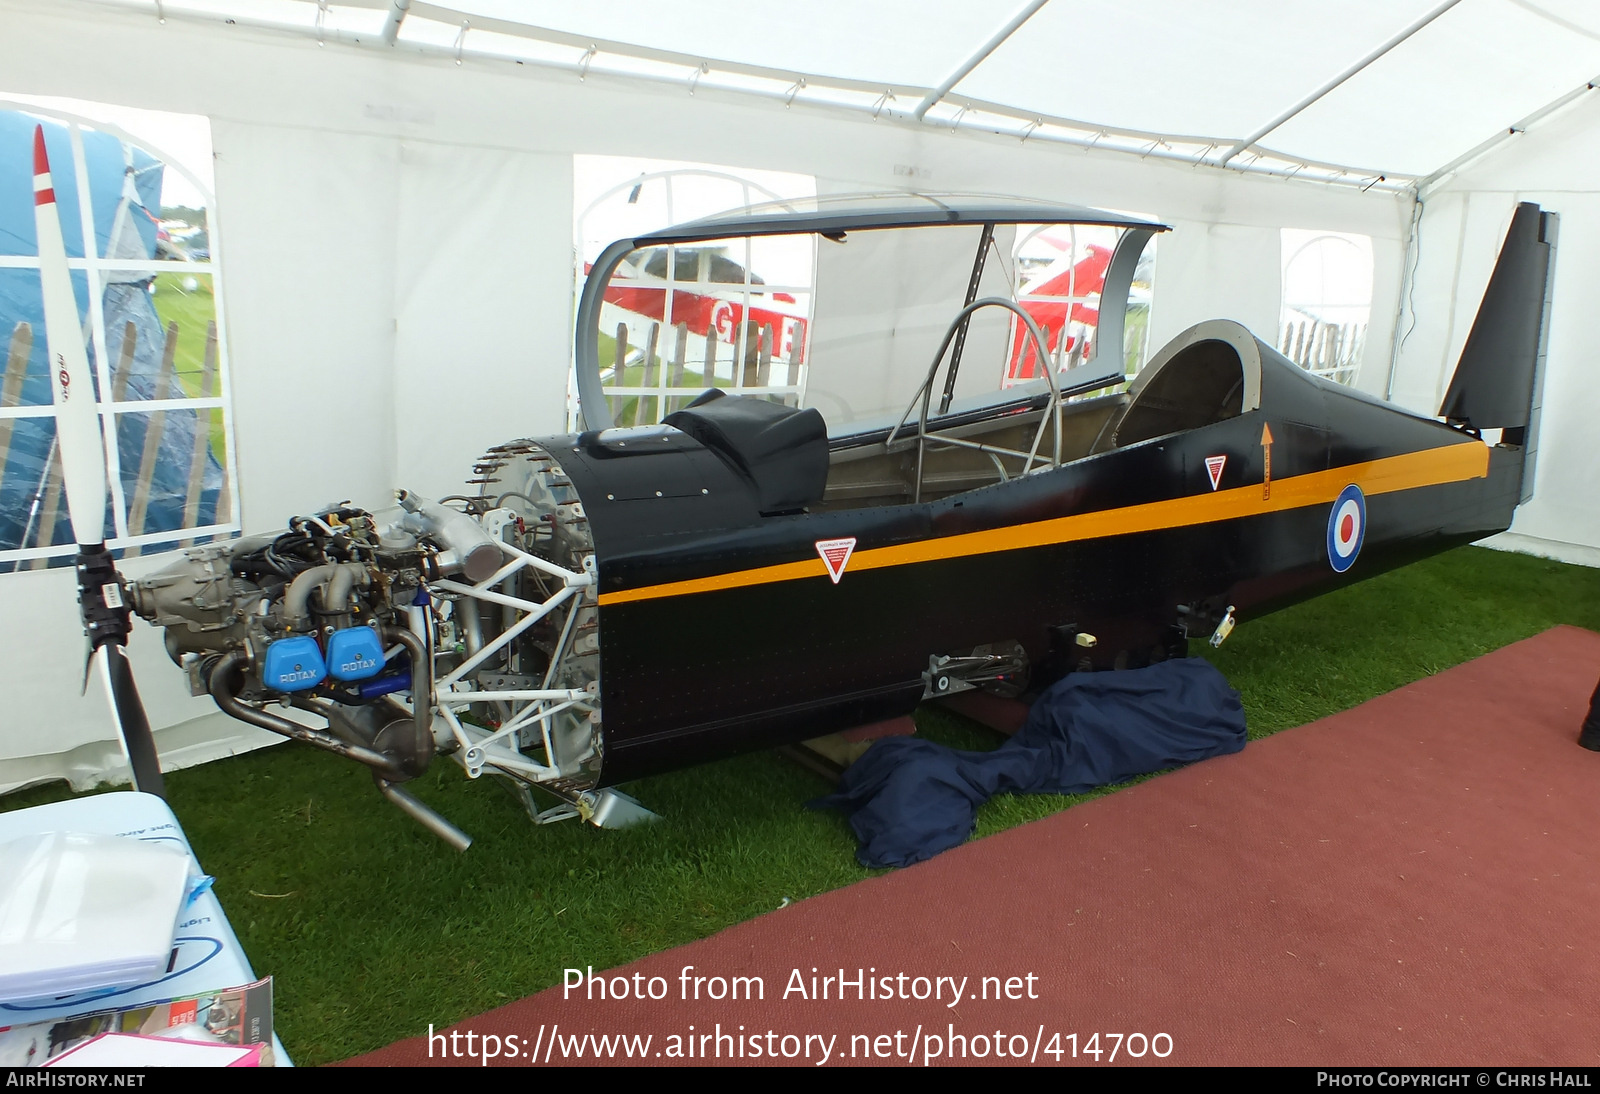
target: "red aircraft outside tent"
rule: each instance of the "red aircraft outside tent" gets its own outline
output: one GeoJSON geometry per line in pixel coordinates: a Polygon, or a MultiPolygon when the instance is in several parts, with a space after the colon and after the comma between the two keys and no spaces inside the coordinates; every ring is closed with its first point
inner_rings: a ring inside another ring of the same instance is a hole
{"type": "MultiPolygon", "coordinates": [[[[681,248],[677,250],[676,282],[697,281],[730,286],[724,293],[699,293],[683,289],[672,290],[670,314],[665,308],[667,289],[639,281],[614,280],[605,293],[605,302],[647,321],[686,325],[690,333],[703,339],[713,334],[722,345],[736,345],[741,324],[752,323],[757,329],[774,331],[772,355],[802,362],[807,320],[792,294],[784,292],[763,293],[761,278],[749,272],[748,284],[751,296],[766,303],[746,305],[727,296],[740,294],[748,273],[744,267],[721,254],[681,248]]],[[[1092,328],[1098,320],[1098,307],[1085,303],[1083,298],[1100,294],[1112,256],[1111,248],[1089,243],[1085,257],[1025,289],[1020,303],[1044,331],[1051,355],[1087,357],[1087,339],[1067,332],[1070,324],[1092,328]]],[[[1026,329],[1019,326],[1013,332],[1007,379],[1026,380],[1038,375],[1035,354],[1027,346],[1026,329]]],[[[638,271],[644,278],[666,280],[666,250],[650,253],[638,271]]]]}

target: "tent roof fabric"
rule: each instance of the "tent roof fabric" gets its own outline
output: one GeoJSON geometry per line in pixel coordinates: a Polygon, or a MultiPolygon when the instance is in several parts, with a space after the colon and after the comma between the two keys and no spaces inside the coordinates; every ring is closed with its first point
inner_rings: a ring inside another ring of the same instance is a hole
{"type": "MultiPolygon", "coordinates": [[[[1600,9],[1589,0],[1221,0],[1207,5],[1180,0],[1014,0],[980,5],[964,0],[748,0],[733,7],[701,1],[609,0],[604,4],[572,4],[565,0],[334,0],[163,0],[163,14],[301,29],[320,38],[469,57],[503,58],[565,70],[732,91],[784,102],[852,108],[892,119],[982,130],[1298,178],[1401,189],[1428,178],[1589,90],[1600,71],[1600,9]]],[[[149,9],[150,0],[104,0],[149,9]]]]}

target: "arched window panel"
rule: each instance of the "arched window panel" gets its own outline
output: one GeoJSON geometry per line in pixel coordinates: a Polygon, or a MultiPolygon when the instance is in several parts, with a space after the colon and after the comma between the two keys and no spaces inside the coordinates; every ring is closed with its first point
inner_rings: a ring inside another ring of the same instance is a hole
{"type": "Polygon", "coordinates": [[[1282,230],[1282,297],[1279,340],[1279,350],[1310,372],[1341,383],[1352,382],[1364,351],[1370,316],[1373,286],[1373,258],[1371,238],[1365,235],[1295,229],[1282,230]]]}
{"type": "Polygon", "coordinates": [[[206,119],[62,100],[0,95],[0,481],[0,573],[72,563],[75,544],[62,490],[49,379],[31,181],[33,131],[42,126],[106,444],[108,491],[105,536],[119,557],[197,543],[238,530],[220,274],[213,252],[209,128],[206,119]]]}

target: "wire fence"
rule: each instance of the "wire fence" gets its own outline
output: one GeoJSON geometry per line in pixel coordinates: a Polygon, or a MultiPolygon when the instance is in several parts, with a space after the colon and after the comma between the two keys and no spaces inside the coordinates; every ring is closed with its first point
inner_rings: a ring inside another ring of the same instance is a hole
{"type": "Polygon", "coordinates": [[[1363,352],[1367,329],[1364,323],[1337,324],[1312,320],[1284,322],[1280,332],[1279,351],[1307,371],[1347,385],[1353,380],[1363,352]]]}
{"type": "Polygon", "coordinates": [[[754,393],[794,407],[799,403],[802,334],[797,330],[789,359],[774,358],[774,345],[781,335],[774,325],[747,320],[743,338],[734,344],[723,343],[713,331],[702,339],[694,338],[686,321],[670,327],[670,349],[661,346],[662,323],[648,319],[642,326],[643,341],[631,344],[628,324],[619,322],[614,333],[614,361],[602,364],[602,388],[610,398],[618,425],[652,425],[686,404],[701,391],[713,386],[725,386],[735,393],[754,393]],[[704,345],[703,359],[695,362],[690,347],[691,339],[704,345]],[[730,355],[727,361],[718,360],[724,350],[730,355]],[[683,389],[689,394],[670,394],[683,389]]]}

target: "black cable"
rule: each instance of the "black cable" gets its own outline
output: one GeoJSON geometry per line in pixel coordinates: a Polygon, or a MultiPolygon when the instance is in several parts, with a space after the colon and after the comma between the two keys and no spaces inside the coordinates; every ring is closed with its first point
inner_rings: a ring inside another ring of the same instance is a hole
{"type": "Polygon", "coordinates": [[[1393,374],[1399,355],[1411,333],[1416,328],[1417,318],[1414,299],[1416,271],[1420,263],[1420,227],[1424,203],[1419,195],[1414,205],[1410,246],[1412,253],[1412,262],[1407,287],[1407,305],[1411,314],[1411,324],[1396,346],[1394,359],[1391,363],[1391,374],[1389,388],[1386,392],[1386,397],[1392,396],[1393,374]]]}

